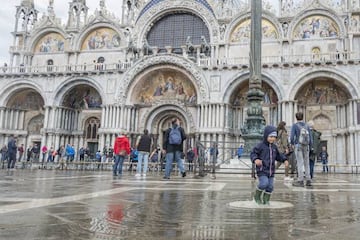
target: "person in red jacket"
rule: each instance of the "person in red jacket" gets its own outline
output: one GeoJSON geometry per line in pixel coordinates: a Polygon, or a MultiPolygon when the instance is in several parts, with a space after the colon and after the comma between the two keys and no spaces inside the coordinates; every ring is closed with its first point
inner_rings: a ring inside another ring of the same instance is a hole
{"type": "Polygon", "coordinates": [[[126,156],[130,154],[130,146],[128,138],[122,133],[120,133],[116,138],[114,143],[114,147],[115,161],[113,168],[113,176],[117,176],[117,170],[119,167],[118,174],[121,175],[122,173],[122,169],[124,160],[126,156]]]}

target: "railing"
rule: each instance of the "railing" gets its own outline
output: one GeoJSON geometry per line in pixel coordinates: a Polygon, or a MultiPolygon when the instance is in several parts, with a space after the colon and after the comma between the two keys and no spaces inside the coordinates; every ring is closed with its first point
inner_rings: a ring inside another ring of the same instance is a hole
{"type": "MultiPolygon", "coordinates": [[[[133,64],[133,62],[126,62],[122,63],[100,63],[92,64],[70,65],[55,65],[33,66],[27,66],[23,65],[12,67],[4,66],[0,68],[0,74],[32,74],[36,74],[37,73],[42,74],[76,72],[108,71],[124,71],[130,68],[133,64]]],[[[359,53],[343,51],[344,52],[335,52],[314,54],[296,55],[262,56],[262,63],[264,67],[269,66],[281,65],[296,66],[302,64],[344,64],[360,60],[359,53]]],[[[249,68],[249,57],[229,58],[221,58],[199,57],[196,62],[201,67],[225,67],[232,68],[230,67],[249,68]]]]}
{"type": "Polygon", "coordinates": [[[108,64],[100,63],[92,64],[70,65],[55,65],[33,66],[28,66],[22,65],[14,67],[9,67],[5,66],[0,68],[0,74],[8,74],[15,73],[26,74],[24,73],[31,74],[37,74],[35,73],[44,74],[57,73],[76,72],[80,72],[103,71],[123,71],[128,69],[132,66],[133,62],[126,62],[124,63],[112,63],[108,64]]]}

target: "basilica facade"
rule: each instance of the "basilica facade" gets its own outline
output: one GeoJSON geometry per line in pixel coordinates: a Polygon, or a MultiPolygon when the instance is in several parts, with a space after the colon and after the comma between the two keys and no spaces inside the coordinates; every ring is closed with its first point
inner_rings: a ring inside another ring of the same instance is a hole
{"type": "MultiPolygon", "coordinates": [[[[91,12],[88,8],[85,0],[74,0],[69,2],[68,19],[59,19],[53,7],[54,1],[49,1],[47,13],[39,17],[33,0],[22,0],[16,10],[13,46],[9,47],[10,55],[9,62],[0,69],[0,144],[6,144],[10,135],[17,135],[19,143],[29,146],[35,143],[56,148],[69,142],[78,149],[82,146],[87,146],[93,151],[112,144],[117,133],[126,132],[132,141],[145,129],[149,130],[157,144],[161,147],[164,131],[169,128],[172,117],[178,117],[188,136],[186,148],[194,146],[195,141],[199,140],[207,145],[217,141],[223,159],[229,158],[231,154],[227,149],[235,148],[243,142],[241,128],[246,118],[249,81],[250,1],[230,0],[123,0],[118,9],[108,9],[105,0],[99,0],[99,7],[91,12]]],[[[359,0],[301,0],[297,1],[281,0],[277,2],[264,0],[262,19],[262,88],[264,93],[263,110],[266,123],[276,125],[283,120],[289,128],[295,121],[295,112],[303,111],[306,121],[314,120],[316,129],[322,132],[322,144],[328,147],[331,163],[346,164],[360,163],[360,110],[359,106],[360,84],[360,5],[359,0]]]]}

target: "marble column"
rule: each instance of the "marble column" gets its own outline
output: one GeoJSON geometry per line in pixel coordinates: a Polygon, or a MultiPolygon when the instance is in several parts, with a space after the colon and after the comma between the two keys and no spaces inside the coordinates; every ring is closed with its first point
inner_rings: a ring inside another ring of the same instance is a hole
{"type": "Polygon", "coordinates": [[[0,129],[4,128],[4,122],[5,112],[4,108],[1,108],[0,111],[0,129]]]}

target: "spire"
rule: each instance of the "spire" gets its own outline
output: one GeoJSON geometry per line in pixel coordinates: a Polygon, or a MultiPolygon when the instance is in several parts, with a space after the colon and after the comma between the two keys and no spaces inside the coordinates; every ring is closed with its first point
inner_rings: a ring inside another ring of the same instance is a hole
{"type": "Polygon", "coordinates": [[[34,0],[22,0],[21,5],[21,6],[29,8],[34,8],[34,0]]]}
{"type": "Polygon", "coordinates": [[[103,11],[105,8],[106,10],[105,1],[106,0],[100,0],[99,4],[100,6],[100,11],[103,11]]]}
{"type": "Polygon", "coordinates": [[[49,0],[48,12],[48,16],[53,17],[55,17],[54,6],[54,0],[49,0]]]}

